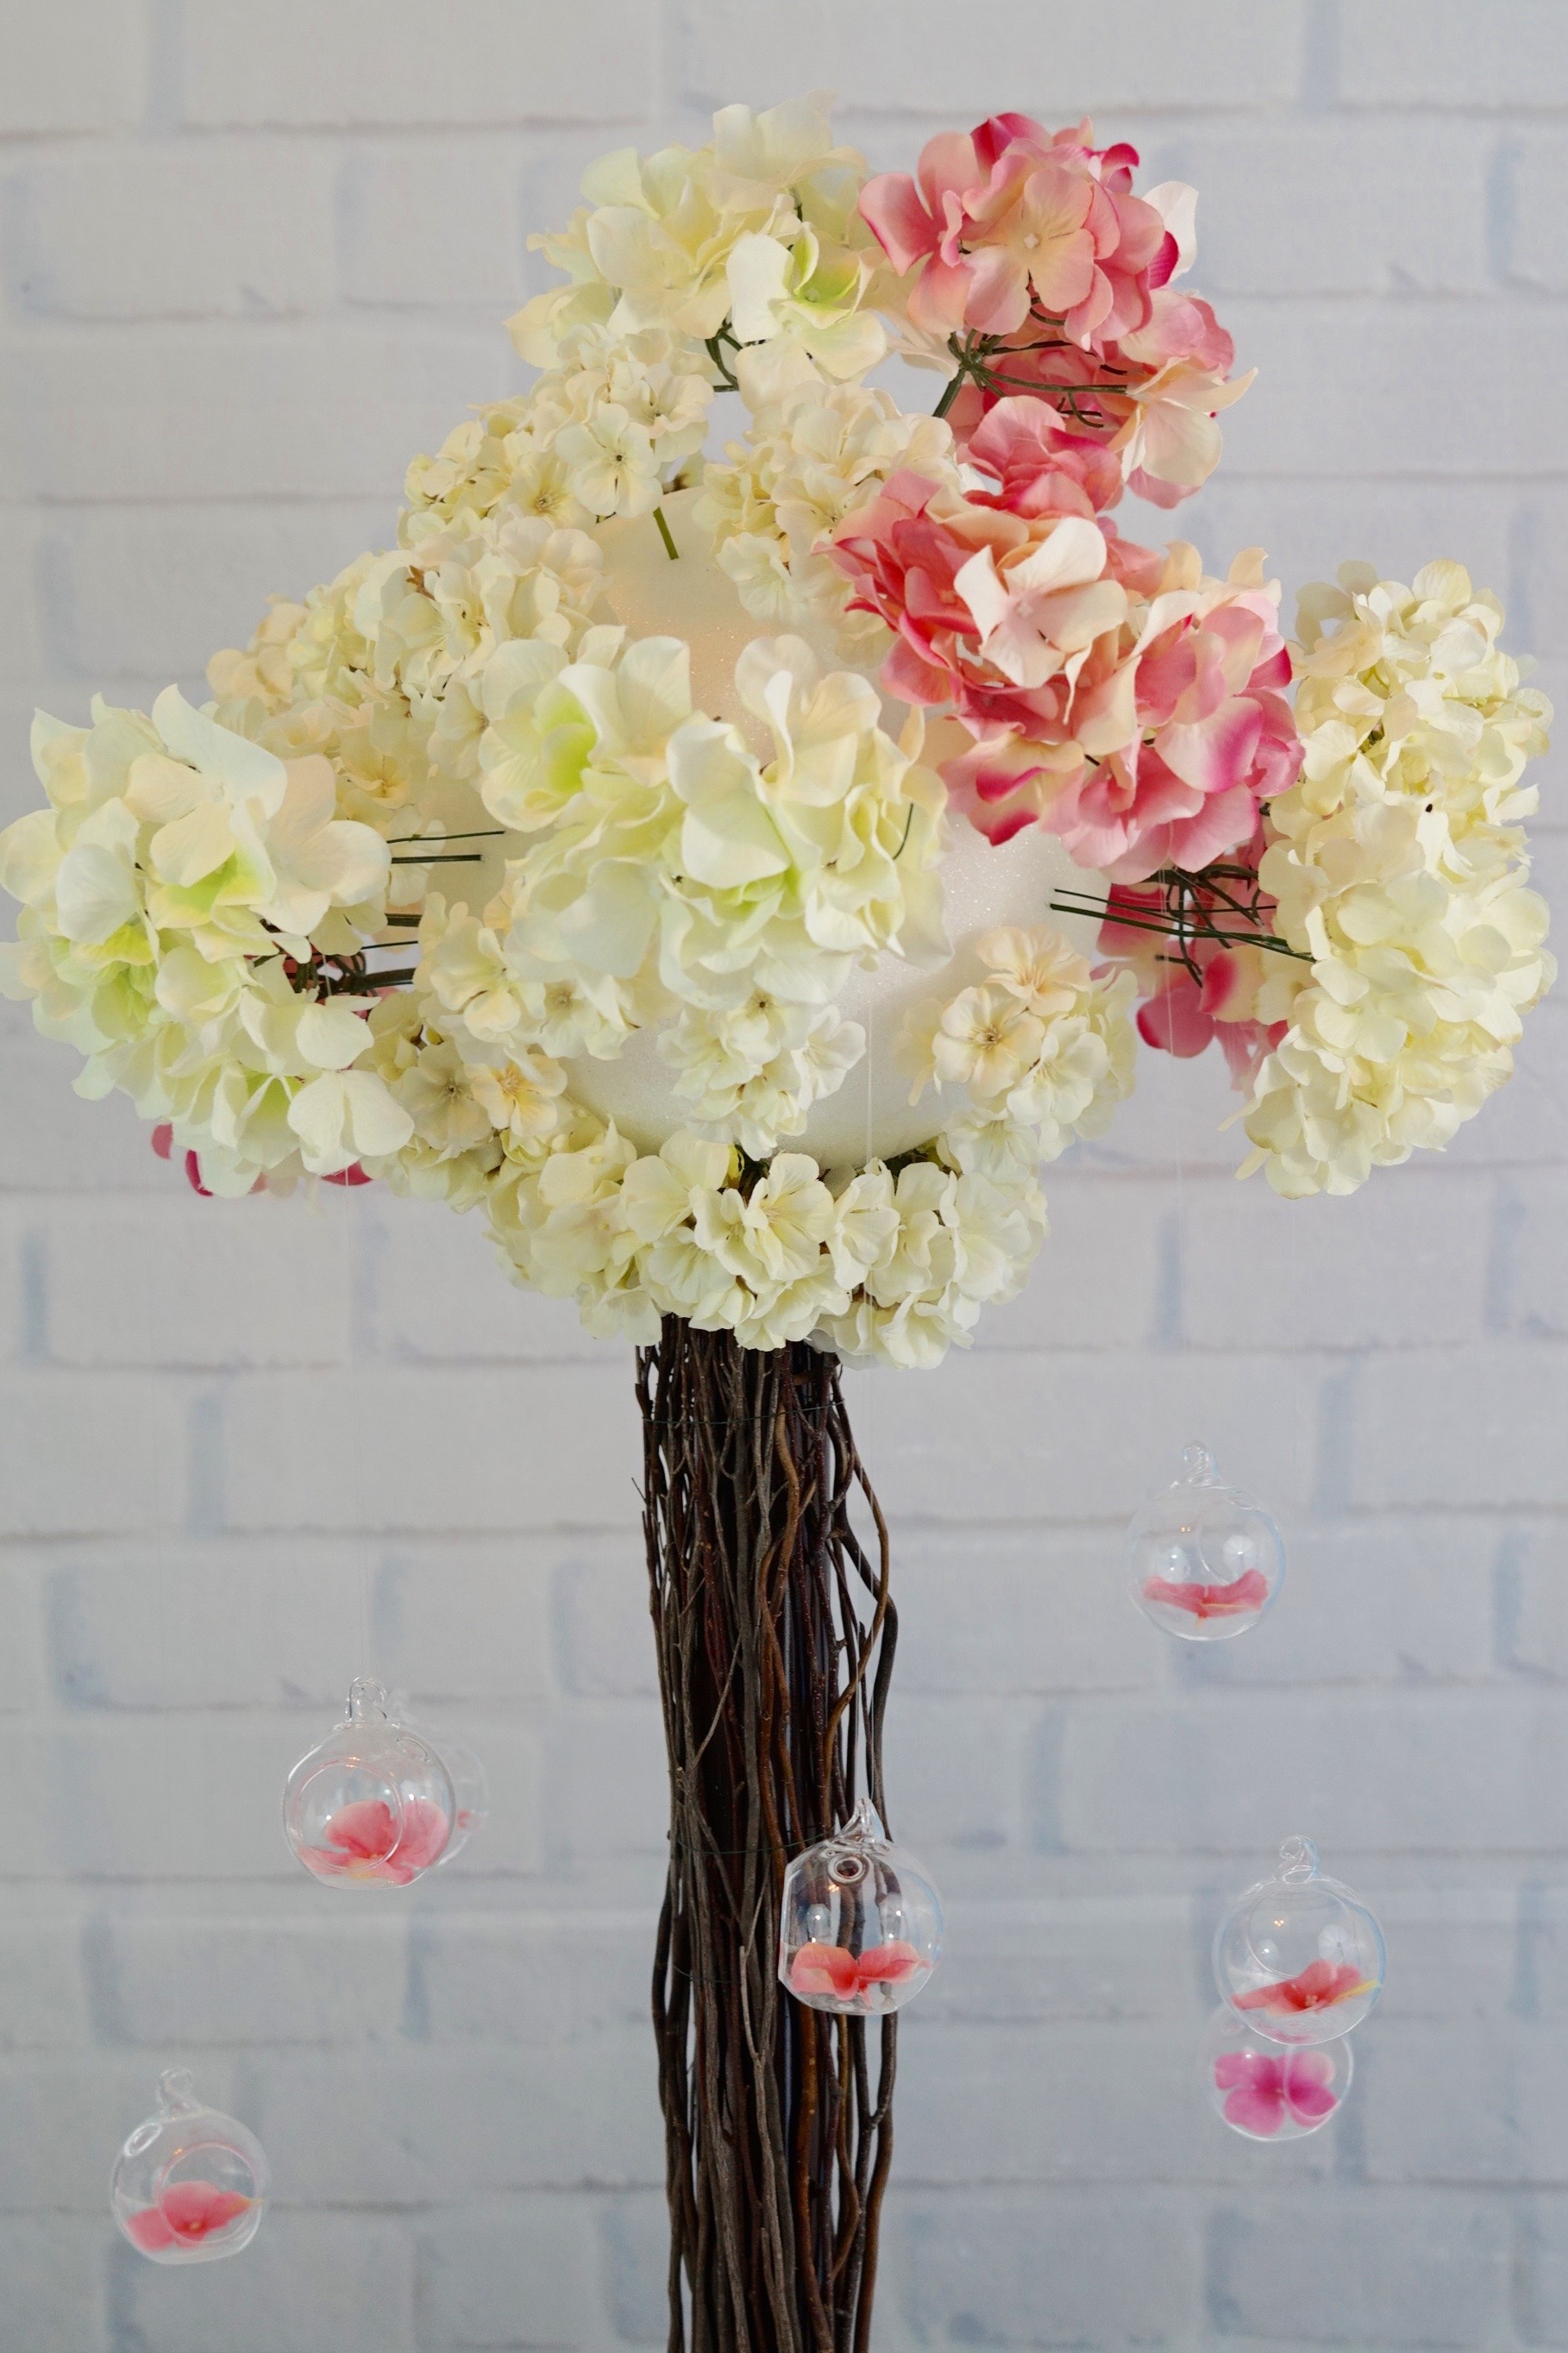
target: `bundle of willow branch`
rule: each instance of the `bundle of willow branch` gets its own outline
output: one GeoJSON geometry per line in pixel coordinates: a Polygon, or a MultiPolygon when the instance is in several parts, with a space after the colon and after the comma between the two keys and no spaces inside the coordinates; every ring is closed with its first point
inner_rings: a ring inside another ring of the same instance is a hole
{"type": "Polygon", "coordinates": [[[670,1860],[652,1989],[672,2227],[669,2348],[678,2353],[864,2353],[868,2345],[879,2210],[890,2160],[896,2021],[885,2017],[873,2080],[865,2021],[825,2014],[795,2002],[777,1980],[780,1897],[786,1861],[843,1823],[863,1788],[882,1816],[881,1725],[896,1636],[886,1525],[854,1447],[835,1361],[802,1345],[764,1353],[668,1317],[658,1345],[638,1352],[637,1385],[645,1431],[645,1523],[671,1784],[670,1860]],[[850,1524],[858,1490],[875,1531],[871,1556],[850,1524]]]}

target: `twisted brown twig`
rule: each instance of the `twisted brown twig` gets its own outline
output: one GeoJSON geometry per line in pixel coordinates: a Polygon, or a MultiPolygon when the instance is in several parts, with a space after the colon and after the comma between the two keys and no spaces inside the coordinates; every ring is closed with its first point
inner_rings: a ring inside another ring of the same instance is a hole
{"type": "Polygon", "coordinates": [[[886,1525],[854,1446],[835,1361],[801,1345],[766,1354],[668,1317],[658,1345],[638,1352],[637,1386],[645,1429],[645,1525],[671,1784],[670,1863],[652,1982],[671,2221],[669,2348],[683,2353],[867,2353],[880,2210],[890,2158],[896,2021],[884,2018],[873,2084],[864,2021],[829,2017],[792,2001],[775,1977],[780,1900],[785,1862],[847,1820],[861,1785],[886,1820],[880,1736],[896,1634],[886,1525]],[[874,1525],[875,1558],[861,1545],[849,1518],[857,1490],[874,1525]]]}

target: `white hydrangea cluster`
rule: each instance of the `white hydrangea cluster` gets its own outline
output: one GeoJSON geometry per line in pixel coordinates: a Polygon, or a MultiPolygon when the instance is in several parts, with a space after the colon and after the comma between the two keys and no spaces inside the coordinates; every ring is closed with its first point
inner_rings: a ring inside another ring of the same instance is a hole
{"type": "Polygon", "coordinates": [[[335,773],[319,754],[286,761],[194,710],[173,687],[159,696],[151,717],[95,702],[89,728],[72,728],[40,715],[33,732],[34,760],[48,802],[0,834],[0,883],[22,902],[18,943],[0,952],[0,981],[8,995],[32,999],[37,1028],[77,1047],[86,1059],[77,1090],[91,1097],[123,1090],[145,1116],[172,1123],[176,1142],[198,1149],[210,1190],[248,1191],[259,1178],[341,1173],[365,1154],[395,1151],[412,1130],[377,1078],[360,1068],[371,1039],[359,1013],[294,981],[317,953],[353,954],[384,923],[390,854],[379,832],[338,816],[335,773]]]}
{"type": "Polygon", "coordinates": [[[672,1074],[672,1093],[685,1106],[693,1133],[727,1141],[732,1138],[752,1158],[767,1157],[782,1139],[802,1134],[811,1105],[835,1092],[866,1050],[866,1033],[859,1025],[842,1017],[836,1007],[790,1003],[758,989],[740,1007],[714,1009],[688,1006],[657,1040],[659,1055],[672,1074]]]}
{"type": "Polygon", "coordinates": [[[702,448],[717,377],[714,364],[700,343],[661,326],[623,336],[595,322],[569,328],[560,339],[559,363],[516,399],[493,405],[453,429],[435,458],[418,457],[408,467],[401,538],[412,548],[464,517],[479,522],[501,511],[561,526],[584,527],[613,515],[647,513],[680,479],[682,467],[702,448]]]}
{"type": "Polygon", "coordinates": [[[1128,970],[1099,972],[1052,929],[995,930],[977,942],[974,953],[985,976],[949,999],[928,1001],[908,1021],[901,1044],[916,1068],[911,1103],[933,1085],[949,1105],[943,1131],[947,1147],[962,1166],[994,1176],[1058,1157],[1071,1141],[1104,1134],[1118,1103],[1131,1093],[1134,1081],[1135,1039],[1131,1018],[1138,981],[1128,970]]]}
{"type": "Polygon", "coordinates": [[[1528,757],[1544,748],[1550,707],[1498,645],[1502,608],[1454,562],[1427,565],[1409,585],[1379,580],[1370,565],[1342,566],[1338,587],[1314,586],[1302,596],[1296,713],[1307,756],[1299,783],[1268,805],[1261,882],[1278,904],[1273,928],[1300,960],[1272,956],[1257,1000],[1258,1018],[1284,1030],[1259,1068],[1244,1121],[1254,1148],[1241,1173],[1262,1167],[1274,1188],[1289,1196],[1353,1191],[1376,1166],[1403,1162],[1415,1148],[1441,1148],[1510,1072],[1521,1017],[1552,981],[1545,903],[1527,887],[1529,862],[1520,821],[1536,809],[1537,793],[1519,781],[1528,757]]]}
{"type": "MultiPolygon", "coordinates": [[[[640,1155],[610,1124],[555,1098],[555,1124],[549,1134],[502,1137],[500,1166],[482,1180],[491,1229],[516,1280],[575,1301],[590,1331],[651,1341],[665,1314],[680,1315],[704,1330],[731,1329],[744,1345],[769,1348],[806,1338],[856,1359],[925,1367],[970,1334],[984,1306],[1016,1295],[1046,1231],[1045,1203],[1033,1170],[994,1177],[959,1166],[942,1144],[893,1167],[877,1159],[858,1172],[824,1173],[809,1155],[778,1151],[764,1168],[743,1168],[734,1145],[679,1130],[656,1155],[640,1155]]],[[[406,1153],[388,1170],[403,1182],[406,1153]]]]}
{"type": "Polygon", "coordinates": [[[424,733],[429,763],[451,777],[471,777],[485,722],[479,683],[497,648],[519,641],[554,648],[564,660],[594,625],[603,586],[603,551],[586,532],[554,526],[545,519],[502,510],[479,522],[462,516],[413,547],[377,557],[363,571],[353,603],[353,626],[364,641],[369,681],[382,694],[401,700],[424,733]]]}
{"type": "Polygon", "coordinates": [[[764,761],[738,726],[692,711],[688,646],[679,638],[646,638],[613,652],[608,635],[571,663],[540,640],[502,650],[485,674],[480,697],[490,720],[477,754],[484,805],[509,829],[533,837],[485,918],[513,993],[514,1034],[542,1042],[543,1006],[559,1015],[563,998],[525,1001],[521,987],[573,989],[589,1029],[686,1007],[736,1013],[759,991],[787,1003],[824,1006],[842,985],[854,956],[890,952],[921,962],[946,955],[939,871],[943,786],[913,755],[885,734],[876,689],[854,672],[825,672],[802,639],[753,640],[734,667],[735,698],[773,747],[764,761]]]}
{"type": "MultiPolygon", "coordinates": [[[[1131,1084],[1132,976],[1100,976],[1050,931],[999,931],[980,944],[980,962],[991,977],[924,1024],[928,1038],[967,1041],[956,1058],[941,1050],[917,1079],[917,1094],[933,1077],[949,1094],[946,1127],[923,1152],[835,1174],[804,1153],[773,1152],[765,1166],[745,1160],[733,1141],[683,1128],[648,1155],[574,1099],[559,1059],[508,1033],[484,1048],[466,1021],[453,1033],[410,998],[388,999],[373,1011],[370,1065],[413,1122],[413,1143],[371,1168],[402,1190],[484,1208],[505,1261],[518,1281],[575,1301],[590,1330],[649,1341],[669,1314],[764,1348],[806,1338],[856,1360],[926,1367],[969,1337],[983,1307],[1016,1295],[1047,1229],[1037,1168],[1077,1135],[1099,1133],[1131,1084]],[[982,1038],[972,1000],[984,991],[994,997],[993,1029],[1010,1025],[1005,1055],[982,1038]]],[[[779,1009],[749,1003],[733,1033],[759,1055],[779,1009]]],[[[469,997],[462,1010],[483,1029],[493,1017],[469,997]]]]}
{"type": "Polygon", "coordinates": [[[658,330],[712,347],[717,375],[721,346],[751,353],[751,386],[759,397],[802,356],[835,381],[860,376],[885,354],[887,336],[866,300],[883,266],[879,249],[857,208],[868,167],[856,151],[835,144],[823,100],[811,99],[757,112],[738,105],[715,114],[713,141],[699,150],[674,145],[644,159],[630,148],[603,158],[584,177],[585,202],[563,233],[531,238],[568,278],[568,284],[534,298],[510,324],[521,356],[545,370],[557,369],[574,330],[605,325],[619,339],[658,330]]]}
{"type": "Polygon", "coordinates": [[[833,641],[845,659],[873,660],[889,635],[876,614],[847,610],[850,579],[821,550],[846,516],[860,508],[893,473],[906,467],[953,491],[960,487],[952,434],[944,420],[900,411],[889,394],[857,384],[827,385],[810,373],[758,410],[744,439],[727,445],[724,461],[707,464],[695,512],[748,611],[783,627],[810,628],[833,641]]]}

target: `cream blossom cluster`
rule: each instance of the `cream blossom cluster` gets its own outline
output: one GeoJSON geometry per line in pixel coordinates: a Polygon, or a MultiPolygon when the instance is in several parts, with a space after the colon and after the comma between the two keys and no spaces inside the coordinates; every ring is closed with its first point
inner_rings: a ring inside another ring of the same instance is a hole
{"type": "Polygon", "coordinates": [[[408,468],[400,537],[412,548],[464,516],[479,522],[502,510],[562,526],[584,527],[614,515],[647,513],[704,444],[716,377],[713,363],[700,343],[659,325],[623,336],[595,322],[568,328],[560,340],[559,363],[516,399],[493,405],[451,430],[436,457],[417,457],[408,468]]]}
{"type": "Polygon", "coordinates": [[[1005,1050],[985,1035],[971,993],[935,1012],[931,1072],[949,1092],[943,1129],[923,1152],[845,1172],[824,1171],[805,1153],[775,1152],[764,1169],[743,1167],[731,1143],[681,1129],[655,1155],[641,1155],[616,1129],[552,1092],[527,1135],[510,1131],[486,1198],[492,1230],[519,1279],[576,1300],[591,1330],[650,1340],[666,1313],[766,1348],[805,1338],[856,1360],[924,1367],[969,1337],[983,1307],[1017,1294],[1047,1229],[1037,1168],[1079,1134],[1099,1134],[1131,1082],[1130,976],[1099,976],[1053,933],[1005,931],[990,935],[978,949],[993,996],[991,1031],[1009,1030],[1005,1050]]]}
{"type": "Polygon", "coordinates": [[[416,855],[423,845],[438,857],[447,833],[493,829],[473,786],[478,744],[486,723],[477,687],[498,647],[526,638],[552,648],[563,658],[585,644],[620,643],[620,633],[601,621],[603,552],[590,534],[512,507],[479,518],[465,510],[412,547],[362,556],[300,604],[274,604],[247,649],[221,651],[208,665],[217,722],[285,758],[314,754],[329,759],[336,772],[339,814],[375,828],[395,851],[386,900],[400,922],[423,901],[428,872],[416,855]]]}
{"type": "Polygon", "coordinates": [[[1276,1035],[1257,1073],[1244,1122],[1254,1148],[1242,1173],[1262,1166],[1274,1188],[1289,1196],[1353,1191],[1376,1166],[1402,1162],[1415,1148],[1441,1148],[1510,1073],[1522,1016],[1552,983],[1545,903],[1527,887],[1529,862],[1520,821],[1537,807],[1536,791],[1520,781],[1527,758],[1546,747],[1547,700],[1521,685],[1519,665],[1499,647],[1503,608],[1455,562],[1428,564],[1407,587],[1361,564],[1342,566],[1338,587],[1311,587],[1302,596],[1296,713],[1306,753],[1300,782],[1269,804],[1259,882],[1276,904],[1271,928],[1296,957],[1270,956],[1251,1012],[1276,1035]]]}
{"type": "Polygon", "coordinates": [[[564,659],[602,617],[603,554],[586,532],[556,527],[544,518],[502,511],[476,522],[463,516],[409,549],[394,551],[370,563],[361,580],[353,604],[353,623],[366,642],[369,680],[382,693],[401,699],[416,723],[427,729],[426,746],[431,764],[453,777],[470,777],[485,723],[480,682],[498,647],[520,640],[556,649],[564,659]]]}
{"type": "Polygon", "coordinates": [[[960,1168],[938,1145],[893,1167],[877,1160],[857,1172],[824,1173],[809,1155],[783,1151],[742,1177],[734,1146],[680,1130],[654,1155],[641,1155],[610,1124],[584,1113],[566,1116],[548,1143],[507,1143],[485,1198],[491,1229],[514,1276],[551,1294],[574,1297],[590,1331],[650,1341],[668,1313],[708,1330],[732,1330],[742,1345],[771,1348],[806,1339],[858,1360],[925,1367],[968,1337],[984,1306],[1016,1295],[1046,1231],[1045,1207],[1034,1171],[994,1177],[960,1168]]]}
{"type": "Polygon", "coordinates": [[[406,829],[398,813],[416,807],[428,793],[428,723],[416,721],[405,698],[379,690],[371,676],[372,649],[354,619],[359,592],[377,559],[366,553],[300,602],[275,599],[246,648],[220,649],[208,663],[208,681],[216,698],[212,713],[222,726],[259,743],[283,759],[319,753],[338,769],[341,813],[388,831],[406,829]]]}
{"type": "Polygon", "coordinates": [[[564,232],[531,239],[571,281],[530,301],[510,324],[521,356],[547,371],[558,368],[574,330],[601,325],[621,340],[658,330],[713,349],[716,373],[721,344],[744,355],[748,390],[759,398],[803,357],[831,380],[858,378],[885,353],[886,333],[867,302],[881,256],[858,208],[867,168],[858,153],[834,143],[824,100],[817,97],[757,112],[738,105],[715,114],[713,141],[699,150],[674,145],[646,158],[628,149],[604,158],[584,176],[584,203],[564,232]]]}
{"type": "Polygon", "coordinates": [[[765,1166],[743,1160],[735,1145],[681,1127],[655,1153],[642,1154],[609,1123],[573,1099],[565,1070],[540,1049],[500,1050],[478,1062],[408,997],[382,1000],[369,1016],[374,1042],[367,1063],[413,1124],[412,1140],[365,1167],[397,1191],[465,1209],[481,1205],[505,1265],[518,1282],[574,1301],[590,1332],[651,1341],[666,1314],[735,1333],[743,1345],[770,1348],[804,1339],[861,1361],[924,1368],[969,1337],[983,1308],[1017,1294],[1047,1229],[1035,1153],[1017,1147],[1026,1132],[1013,1123],[1010,1153],[996,1150],[994,1120],[975,1119],[891,1166],[876,1159],[860,1170],[824,1171],[808,1154],[775,1151],[765,1166]]]}
{"type": "Polygon", "coordinates": [[[878,659],[889,641],[879,617],[849,606],[850,584],[825,550],[837,528],[902,467],[956,491],[959,479],[950,427],[937,417],[902,413],[887,393],[858,385],[827,385],[810,376],[758,410],[744,439],[728,444],[724,460],[705,467],[695,518],[709,531],[717,557],[750,612],[783,627],[807,628],[830,638],[845,659],[863,662],[878,659]]]}
{"type": "Polygon", "coordinates": [[[639,638],[615,655],[568,662],[541,641],[501,650],[486,674],[481,695],[490,721],[477,752],[483,802],[503,826],[531,838],[487,920],[511,977],[521,1035],[531,1020],[518,985],[571,987],[595,1019],[613,1020],[614,992],[631,991],[647,1013],[660,1004],[733,1012],[759,990],[789,1002],[825,1005],[858,956],[888,952],[921,961],[945,954],[939,863],[943,793],[939,780],[884,733],[876,689],[854,672],[825,672],[802,639],[753,640],[735,664],[735,699],[773,750],[765,758],[737,725],[692,711],[689,649],[679,638],[639,638]]]}
{"type": "Polygon", "coordinates": [[[982,936],[973,951],[984,976],[949,998],[931,1000],[910,1016],[900,1043],[914,1067],[913,1103],[933,1086],[949,1105],[943,1129],[945,1148],[962,1166],[992,1176],[1056,1159],[1073,1140],[1104,1134],[1117,1103],[1132,1090],[1135,1042],[1129,1012],[1137,989],[1132,974],[1095,968],[1054,930],[1009,927],[982,936]]]}
{"type": "Polygon", "coordinates": [[[710,1009],[688,1005],[658,1039],[658,1052],[671,1074],[671,1090],[694,1134],[736,1142],[750,1157],[763,1159],[784,1139],[803,1133],[811,1105],[835,1092],[866,1050],[866,1031],[830,1005],[819,1007],[786,1002],[758,989],[740,1007],[710,1009]]]}
{"type": "Polygon", "coordinates": [[[338,816],[334,771],[319,754],[288,761],[217,724],[168,688],[147,715],[95,703],[91,726],[74,729],[40,715],[34,727],[33,757],[48,802],[0,834],[0,883],[22,902],[18,943],[2,953],[0,981],[7,994],[32,1000],[37,1028],[75,1046],[85,1058],[77,1090],[91,1097],[123,1090],[146,1117],[171,1124],[176,1142],[199,1153],[209,1190],[248,1191],[264,1176],[286,1184],[295,1174],[334,1175],[369,1153],[396,1150],[411,1131],[377,1079],[359,1068],[371,1039],[359,1013],[294,981],[321,955],[353,954],[383,923],[390,854],[377,831],[338,816]]]}

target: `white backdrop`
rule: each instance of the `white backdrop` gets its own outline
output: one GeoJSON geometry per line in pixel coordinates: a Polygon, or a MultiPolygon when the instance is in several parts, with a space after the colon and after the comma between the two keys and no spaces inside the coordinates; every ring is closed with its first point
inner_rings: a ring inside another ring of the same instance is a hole
{"type": "MultiPolygon", "coordinates": [[[[1235,1183],[1222,1071],[1151,1058],[1110,1142],[1052,1172],[1053,1238],[1029,1293],[935,1375],[858,1377],[853,1409],[896,1530],[902,1634],[890,1743],[896,1822],[950,1899],[950,1960],[907,2021],[877,2353],[921,2346],[1568,2346],[1568,1039],[1552,1003],[1536,1016],[1520,1077],[1445,1159],[1295,1210],[1235,1183]],[[1300,1828],[1384,1915],[1391,1978],[1344,2116],[1296,2150],[1227,2137],[1194,2088],[1215,1907],[1300,1828]],[[1142,1624],[1120,1589],[1119,1525],[1194,1435],[1279,1513],[1293,1555],[1283,1603],[1248,1640],[1194,1656],[1142,1624]]],[[[664,1826],[626,1356],[502,1280],[475,1224],[371,1194],[306,1205],[199,1203],[152,1154],[130,1108],[74,1101],[70,1059],[0,1007],[0,2305],[16,2353],[399,2353],[662,2343],[660,2150],[645,1997],[664,1826]],[[274,1819],[284,1769],[326,1726],[360,1656],[363,1581],[377,1667],[484,1751],[495,1816],[455,1870],[400,1898],[333,1896],[289,1863],[274,1819]],[[175,2057],[262,2134],[279,2203],[243,2263],[162,2274],[113,2241],[103,2190],[112,2152],[175,2057]]],[[[906,169],[929,132],[1003,107],[1095,122],[1202,191],[1198,273],[1260,380],[1226,422],[1224,471],[1180,520],[1213,561],[1262,541],[1291,591],[1353,554],[1401,574],[1444,552],[1500,589],[1549,691],[1562,687],[1567,12],[1549,0],[1125,0],[1118,7],[924,0],[0,0],[4,812],[33,800],[24,735],[34,701],[77,721],[94,685],[139,704],[249,631],[270,588],[297,594],[391,532],[405,461],[519,376],[500,321],[538,279],[524,232],[563,220],[594,153],[701,132],[712,104],[837,87],[846,136],[906,169]]],[[[1567,847],[1549,793],[1539,870],[1550,895],[1567,847]]]]}

